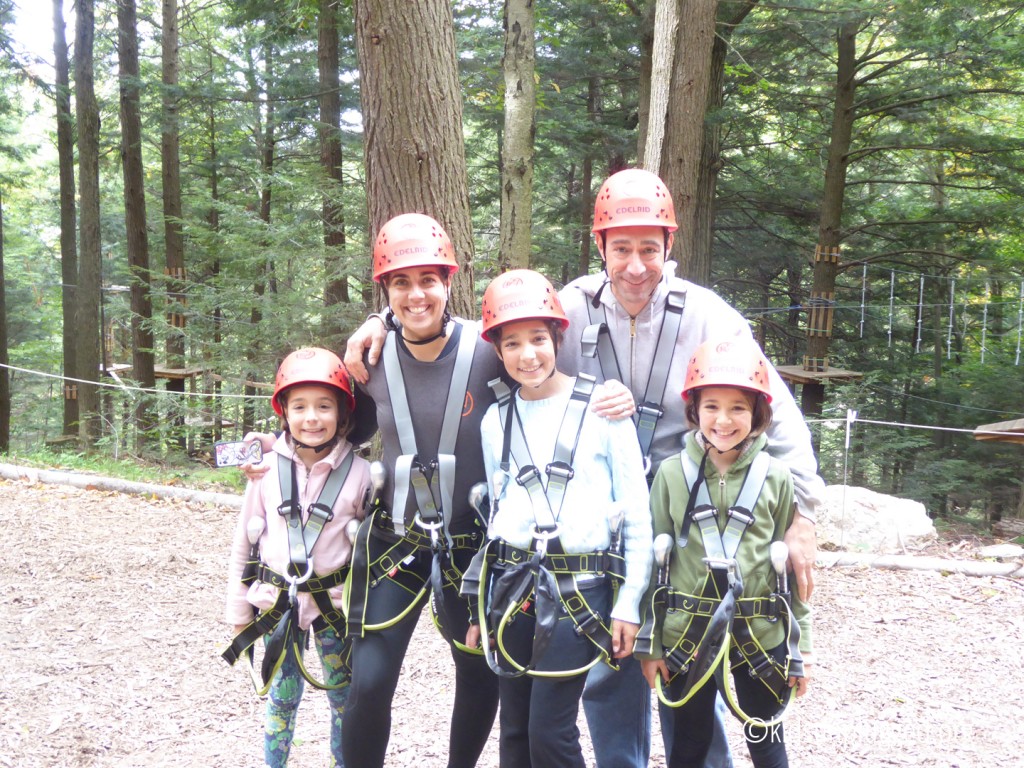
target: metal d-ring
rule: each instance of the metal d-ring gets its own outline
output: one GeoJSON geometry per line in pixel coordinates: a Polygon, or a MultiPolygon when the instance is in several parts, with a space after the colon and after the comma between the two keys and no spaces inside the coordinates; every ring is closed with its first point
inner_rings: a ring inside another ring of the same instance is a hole
{"type": "Polygon", "coordinates": [[[288,591],[289,601],[292,602],[296,598],[298,586],[308,581],[313,574],[313,558],[311,557],[307,560],[305,573],[300,576],[292,576],[286,571],[282,576],[289,586],[288,591]]]}

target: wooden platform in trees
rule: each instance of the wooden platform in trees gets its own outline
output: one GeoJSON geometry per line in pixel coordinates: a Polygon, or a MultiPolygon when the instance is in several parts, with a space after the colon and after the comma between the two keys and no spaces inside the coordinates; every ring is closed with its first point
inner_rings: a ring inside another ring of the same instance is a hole
{"type": "Polygon", "coordinates": [[[849,380],[861,378],[863,374],[858,372],[830,367],[822,371],[805,370],[802,365],[793,365],[789,366],[776,366],[776,369],[782,378],[789,383],[796,385],[810,384],[818,382],[825,382],[829,380],[849,380]]]}
{"type": "Polygon", "coordinates": [[[1016,443],[1024,445],[1024,419],[1013,420],[982,425],[976,427],[973,434],[976,440],[1016,443]]]}

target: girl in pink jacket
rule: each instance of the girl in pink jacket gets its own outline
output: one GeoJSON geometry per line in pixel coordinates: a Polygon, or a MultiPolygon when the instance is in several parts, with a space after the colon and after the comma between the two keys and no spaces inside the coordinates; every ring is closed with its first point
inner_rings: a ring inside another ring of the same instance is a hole
{"type": "Polygon", "coordinates": [[[271,471],[248,483],[231,550],[226,619],[235,628],[235,639],[223,655],[231,664],[256,643],[265,644],[260,693],[269,692],[265,725],[265,758],[268,766],[286,766],[293,735],[295,718],[306,680],[326,690],[332,711],[331,746],[333,765],[341,765],[341,730],[349,677],[345,619],[341,612],[343,587],[352,550],[347,528],[364,516],[363,497],[369,486],[369,464],[355,455],[347,438],[352,426],[355,403],[349,376],[338,356],[322,348],[296,350],[284,360],[277,373],[271,405],[284,422],[284,430],[266,461],[271,471]],[[311,673],[303,663],[303,650],[311,627],[323,670],[322,678],[311,673]]]}

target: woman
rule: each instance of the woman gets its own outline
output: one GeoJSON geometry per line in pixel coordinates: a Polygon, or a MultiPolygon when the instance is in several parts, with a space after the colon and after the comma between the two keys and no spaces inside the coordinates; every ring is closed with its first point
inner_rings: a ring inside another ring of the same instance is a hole
{"type": "Polygon", "coordinates": [[[440,224],[424,214],[403,214],[388,221],[380,230],[373,251],[373,279],[382,285],[388,302],[388,332],[383,354],[358,394],[374,401],[387,473],[357,538],[347,598],[350,634],[353,638],[352,683],[344,721],[343,753],[346,765],[364,767],[383,766],[390,733],[392,702],[404,657],[423,605],[429,596],[434,620],[449,643],[456,671],[455,700],[450,732],[449,768],[475,765],[490,732],[498,704],[497,683],[480,652],[452,639],[467,637],[469,604],[457,594],[460,577],[484,539],[485,521],[469,502],[470,488],[485,477],[479,439],[481,419],[492,399],[487,382],[499,375],[498,361],[474,324],[450,316],[448,309],[452,277],[458,269],[453,245],[440,224]]]}

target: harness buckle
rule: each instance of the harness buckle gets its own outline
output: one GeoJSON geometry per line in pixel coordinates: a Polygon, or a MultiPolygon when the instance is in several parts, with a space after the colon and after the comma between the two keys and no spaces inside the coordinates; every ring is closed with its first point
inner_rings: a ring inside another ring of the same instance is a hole
{"type": "Polygon", "coordinates": [[[638,428],[643,427],[653,431],[657,423],[664,415],[664,409],[656,403],[650,401],[646,401],[637,405],[636,410],[638,421],[638,428]]]}
{"type": "Polygon", "coordinates": [[[324,521],[329,522],[333,520],[334,516],[333,510],[325,505],[314,502],[309,507],[307,511],[310,516],[316,511],[320,511],[322,513],[326,513],[324,516],[324,521]]]}
{"type": "Polygon", "coordinates": [[[547,464],[545,470],[550,479],[552,475],[556,476],[565,483],[566,483],[574,477],[575,471],[570,464],[563,461],[557,461],[547,464]]]}
{"type": "Polygon", "coordinates": [[[530,465],[522,468],[516,477],[516,482],[521,486],[525,486],[534,481],[540,479],[540,473],[536,466],[530,465]]]}
{"type": "Polygon", "coordinates": [[[740,507],[730,507],[727,513],[729,518],[737,520],[746,527],[748,527],[754,523],[754,518],[747,509],[740,507]]]}
{"type": "Polygon", "coordinates": [[[696,507],[692,512],[691,515],[692,520],[697,523],[710,518],[714,518],[717,514],[717,508],[712,505],[707,504],[696,507]]]}
{"type": "Polygon", "coordinates": [[[726,558],[704,557],[702,559],[708,570],[723,570],[727,572],[731,584],[736,571],[737,563],[735,558],[726,558]]]}

